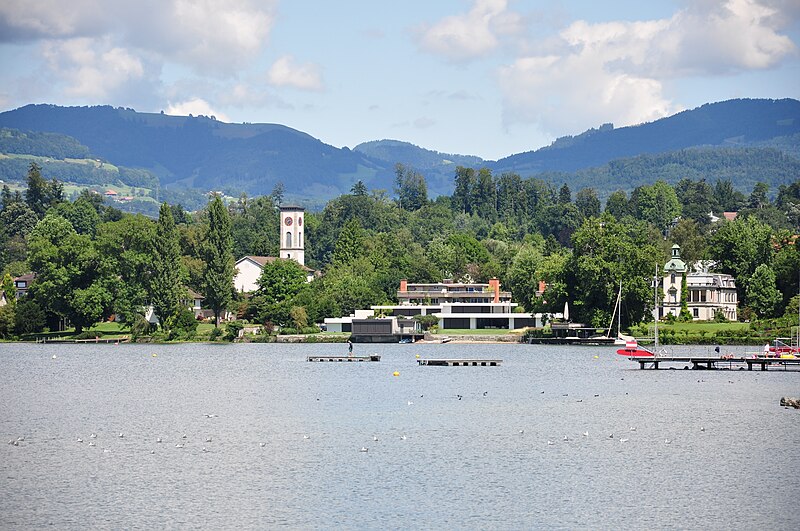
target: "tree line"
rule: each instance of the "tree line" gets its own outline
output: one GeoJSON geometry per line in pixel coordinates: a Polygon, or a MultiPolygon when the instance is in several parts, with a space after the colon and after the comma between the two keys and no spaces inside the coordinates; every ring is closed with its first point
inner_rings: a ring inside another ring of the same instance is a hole
{"type": "Polygon", "coordinates": [[[526,311],[559,312],[568,301],[575,320],[607,327],[621,281],[623,327],[649,320],[653,307],[651,282],[656,266],[667,261],[670,247],[676,242],[686,263],[711,259],[716,270],[736,277],[742,318],[769,318],[793,311],[789,299],[798,293],[800,262],[794,239],[800,228],[800,180],[779,187],[774,195],[764,183],[757,183],[749,195],[736,191],[729,179],[712,182],[683,178],[673,187],[662,181],[611,194],[603,204],[594,189],[552,185],[540,179],[461,167],[455,169],[453,195],[428,198],[425,177],[410,167],[396,165],[394,190],[369,190],[361,181],[317,212],[305,213],[306,264],[321,273],[311,284],[305,281],[306,272],[296,263],[281,259],[265,265],[255,294],[238,294],[233,287],[234,260],[246,255],[276,256],[279,244],[279,207],[284,195],[278,187],[270,195],[251,198],[245,195],[226,204],[215,195],[204,208],[190,214],[179,204],[162,204],[157,219],[120,212],[97,195],[85,191],[73,201],[65,200],[61,182],[43,177],[41,169],[33,163],[27,173],[27,189],[23,195],[4,188],[0,203],[0,262],[7,301],[13,299],[12,277],[33,271],[37,275],[27,297],[0,309],[0,334],[7,337],[53,328],[65,318],[80,331],[112,315],[135,330],[148,330],[144,311],[151,306],[159,317],[161,334],[171,339],[191,335],[197,323],[186,305],[190,289],[202,295],[217,321],[229,312],[235,317],[272,326],[305,330],[325,317],[346,315],[368,306],[394,302],[400,281],[436,282],[446,278],[465,281],[485,281],[496,276],[526,311]],[[733,221],[721,216],[724,211],[738,213],[733,221]],[[537,295],[540,281],[547,283],[545,293],[537,295]]]}

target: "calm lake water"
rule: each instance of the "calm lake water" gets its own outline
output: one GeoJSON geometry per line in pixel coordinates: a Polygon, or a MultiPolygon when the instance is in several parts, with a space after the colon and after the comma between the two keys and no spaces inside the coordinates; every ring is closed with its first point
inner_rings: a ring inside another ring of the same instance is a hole
{"type": "Polygon", "coordinates": [[[607,347],[565,347],[514,345],[356,345],[355,354],[382,354],[381,363],[307,363],[306,355],[346,353],[344,345],[0,345],[0,528],[145,528],[444,529],[621,528],[800,529],[800,412],[779,407],[780,396],[800,396],[800,372],[694,371],[645,371],[607,347]],[[426,357],[495,357],[504,359],[501,367],[419,367],[416,354],[426,357]],[[22,436],[19,446],[5,444],[22,436]]]}

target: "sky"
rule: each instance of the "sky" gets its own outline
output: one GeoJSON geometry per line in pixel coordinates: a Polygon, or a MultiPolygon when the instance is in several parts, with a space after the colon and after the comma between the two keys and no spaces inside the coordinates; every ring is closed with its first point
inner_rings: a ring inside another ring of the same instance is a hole
{"type": "Polygon", "coordinates": [[[546,146],[560,136],[573,135],[608,122],[618,127],[650,121],[711,102],[742,98],[800,98],[800,0],[607,0],[544,1],[532,0],[340,0],[0,0],[0,111],[35,103],[66,105],[109,105],[177,115],[212,115],[225,122],[278,123],[297,129],[336,147],[350,147],[369,140],[396,139],[439,152],[479,156],[489,161],[546,146]]]}

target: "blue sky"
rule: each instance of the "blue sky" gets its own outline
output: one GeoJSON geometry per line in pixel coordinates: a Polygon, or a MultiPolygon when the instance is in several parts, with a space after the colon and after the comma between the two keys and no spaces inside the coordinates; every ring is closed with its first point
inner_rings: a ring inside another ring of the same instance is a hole
{"type": "Polygon", "coordinates": [[[403,2],[295,0],[1,0],[0,9],[0,110],[8,110],[30,103],[123,106],[146,112],[214,115],[223,121],[280,123],[305,132],[335,147],[351,147],[368,140],[397,139],[442,152],[475,155],[491,160],[545,146],[557,138],[612,121],[617,127],[649,121],[709,102],[735,98],[800,98],[800,4],[797,0],[651,1],[407,0],[403,2]]]}

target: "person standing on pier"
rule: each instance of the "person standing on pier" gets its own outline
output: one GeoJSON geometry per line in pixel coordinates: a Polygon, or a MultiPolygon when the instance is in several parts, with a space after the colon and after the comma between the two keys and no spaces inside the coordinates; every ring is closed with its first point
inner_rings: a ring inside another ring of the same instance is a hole
{"type": "Polygon", "coordinates": [[[349,338],[347,342],[348,344],[348,356],[352,356],[353,349],[353,345],[351,340],[349,338]]]}

